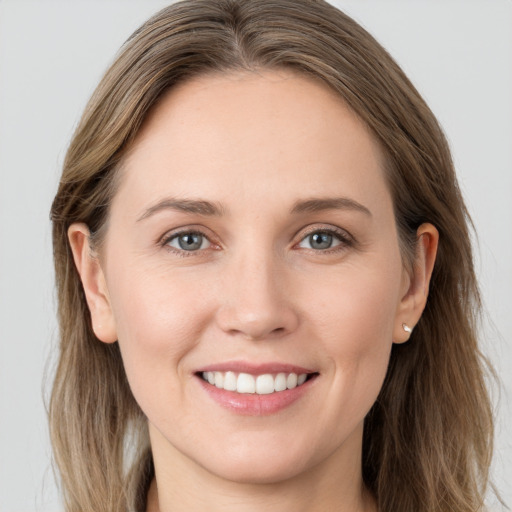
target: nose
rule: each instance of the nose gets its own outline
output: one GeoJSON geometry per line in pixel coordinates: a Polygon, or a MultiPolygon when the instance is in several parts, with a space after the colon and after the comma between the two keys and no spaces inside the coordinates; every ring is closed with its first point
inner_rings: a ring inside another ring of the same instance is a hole
{"type": "Polygon", "coordinates": [[[260,340],[285,336],[295,330],[299,323],[299,315],[297,309],[293,304],[293,299],[289,284],[289,273],[270,256],[260,255],[253,255],[234,259],[223,274],[220,303],[217,313],[217,324],[225,332],[231,335],[253,340],[260,340]]]}

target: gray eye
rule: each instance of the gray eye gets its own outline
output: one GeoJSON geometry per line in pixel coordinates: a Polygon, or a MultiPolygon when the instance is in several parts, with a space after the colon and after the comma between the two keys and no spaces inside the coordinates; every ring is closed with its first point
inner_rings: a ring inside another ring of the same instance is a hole
{"type": "Polygon", "coordinates": [[[183,233],[179,234],[174,237],[169,241],[168,245],[177,249],[188,251],[194,251],[198,250],[203,249],[209,246],[209,242],[203,234],[199,233],[195,233],[192,232],[188,233],[183,233]]]}
{"type": "Polygon", "coordinates": [[[317,250],[323,250],[331,248],[340,244],[341,242],[337,236],[325,231],[318,231],[308,235],[300,242],[299,247],[317,250]]]}
{"type": "Polygon", "coordinates": [[[333,238],[331,234],[325,233],[315,233],[309,236],[310,242],[310,246],[314,249],[326,249],[331,247],[333,238]]]}

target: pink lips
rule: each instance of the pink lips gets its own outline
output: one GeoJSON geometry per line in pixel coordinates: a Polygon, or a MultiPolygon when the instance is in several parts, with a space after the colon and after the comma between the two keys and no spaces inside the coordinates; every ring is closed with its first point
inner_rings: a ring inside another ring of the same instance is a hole
{"type": "Polygon", "coordinates": [[[240,415],[255,416],[270,415],[280,412],[298,400],[309,391],[319,374],[309,369],[294,365],[278,363],[268,363],[258,364],[236,361],[232,361],[201,367],[196,373],[198,382],[209,397],[222,407],[240,415]],[[206,382],[200,375],[204,372],[229,372],[254,374],[256,375],[286,373],[307,374],[311,376],[305,383],[292,389],[288,389],[270,394],[262,395],[224,390],[206,382]]]}
{"type": "Polygon", "coordinates": [[[223,372],[232,371],[236,373],[248,373],[253,375],[283,373],[311,374],[315,372],[313,370],[294,365],[279,363],[263,363],[257,364],[240,361],[230,361],[202,367],[196,371],[198,373],[212,371],[218,371],[223,372]]]}

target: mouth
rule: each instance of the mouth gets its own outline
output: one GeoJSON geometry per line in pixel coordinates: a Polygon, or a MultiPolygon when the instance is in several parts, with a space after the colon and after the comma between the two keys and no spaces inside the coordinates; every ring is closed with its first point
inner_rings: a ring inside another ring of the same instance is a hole
{"type": "Polygon", "coordinates": [[[196,379],[208,397],[223,408],[237,415],[254,416],[265,416],[280,413],[297,402],[302,401],[304,396],[313,396],[312,391],[320,373],[311,369],[286,363],[276,362],[257,363],[245,361],[227,361],[199,368],[195,373],[196,379]]]}
{"type": "Polygon", "coordinates": [[[298,388],[318,376],[318,372],[304,373],[286,372],[254,374],[231,371],[203,371],[195,373],[201,379],[217,389],[241,394],[269,395],[280,393],[298,388]]]}

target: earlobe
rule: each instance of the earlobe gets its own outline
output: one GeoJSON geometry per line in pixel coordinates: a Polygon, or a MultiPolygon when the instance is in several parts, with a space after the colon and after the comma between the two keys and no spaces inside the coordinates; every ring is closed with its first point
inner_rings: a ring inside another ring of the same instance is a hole
{"type": "Polygon", "coordinates": [[[417,229],[417,240],[415,253],[415,257],[412,268],[408,273],[407,286],[401,299],[395,321],[394,335],[393,339],[394,343],[403,343],[408,341],[423,312],[427,301],[430,281],[436,258],[439,238],[438,230],[431,223],[424,223],[417,229]]]}
{"type": "Polygon", "coordinates": [[[104,275],[99,259],[94,253],[90,246],[90,233],[86,224],[82,223],[73,223],[68,230],[68,237],[76,267],[81,279],[91,317],[93,330],[98,339],[106,343],[112,343],[117,341],[117,337],[116,328],[104,275]]]}

